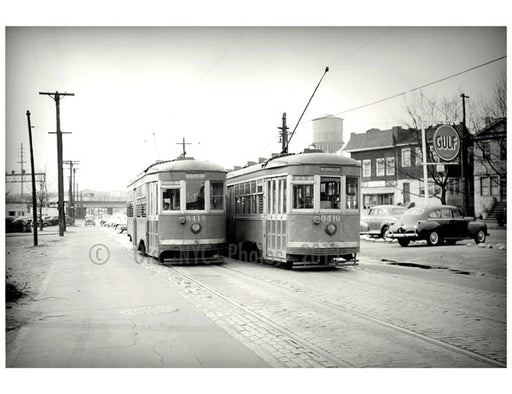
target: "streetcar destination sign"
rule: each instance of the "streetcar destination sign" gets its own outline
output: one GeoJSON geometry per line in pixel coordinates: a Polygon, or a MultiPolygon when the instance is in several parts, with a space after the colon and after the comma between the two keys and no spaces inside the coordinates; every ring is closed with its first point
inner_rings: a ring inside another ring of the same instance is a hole
{"type": "Polygon", "coordinates": [[[455,159],[458,155],[460,151],[460,140],[459,135],[456,130],[452,127],[447,125],[443,125],[438,128],[435,132],[433,138],[433,144],[434,150],[439,157],[441,159],[445,161],[451,161],[455,159]]]}

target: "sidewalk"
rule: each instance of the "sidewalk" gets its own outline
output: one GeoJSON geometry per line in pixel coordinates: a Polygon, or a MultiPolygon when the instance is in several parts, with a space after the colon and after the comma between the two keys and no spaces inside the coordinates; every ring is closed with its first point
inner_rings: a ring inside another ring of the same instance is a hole
{"type": "Polygon", "coordinates": [[[8,305],[7,316],[10,325],[6,340],[7,367],[267,367],[266,363],[216,325],[199,310],[170,287],[168,282],[136,263],[127,251],[100,230],[92,228],[74,228],[63,237],[49,235],[38,247],[31,246],[32,239],[18,237],[6,240],[6,266],[15,281],[28,280],[27,295],[16,303],[8,305]],[[108,248],[109,260],[101,265],[93,264],[89,257],[91,246],[101,243],[108,248]]]}

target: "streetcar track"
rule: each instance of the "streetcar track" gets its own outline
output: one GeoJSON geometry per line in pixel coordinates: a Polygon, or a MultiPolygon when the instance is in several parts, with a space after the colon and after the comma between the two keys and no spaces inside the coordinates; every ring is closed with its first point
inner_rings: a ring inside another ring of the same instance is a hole
{"type": "Polygon", "coordinates": [[[290,291],[295,297],[300,296],[306,298],[310,301],[326,307],[352,315],[372,322],[407,335],[424,341],[462,354],[486,363],[496,367],[506,367],[506,363],[494,359],[464,348],[454,345],[445,342],[394,324],[385,321],[355,310],[349,309],[339,305],[334,304],[326,300],[321,300],[298,289],[292,289],[275,281],[269,282],[265,280],[225,266],[215,266],[218,268],[230,271],[249,278],[255,280],[290,291]]]}
{"type": "MultiPolygon", "coordinates": [[[[297,347],[297,345],[324,358],[339,367],[353,367],[355,366],[346,361],[334,357],[324,350],[317,346],[312,344],[292,333],[287,329],[281,326],[275,322],[253,311],[234,301],[196,279],[173,266],[166,266],[166,267],[193,282],[204,289],[222,299],[222,300],[247,314],[265,323],[288,337],[288,342],[297,347]]],[[[220,267],[218,266],[210,266],[213,267],[220,267]]]]}

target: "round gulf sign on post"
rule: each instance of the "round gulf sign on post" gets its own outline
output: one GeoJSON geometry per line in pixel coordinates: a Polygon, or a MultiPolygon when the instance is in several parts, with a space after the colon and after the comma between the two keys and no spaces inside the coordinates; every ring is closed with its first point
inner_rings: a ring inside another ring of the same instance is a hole
{"type": "Polygon", "coordinates": [[[455,159],[458,155],[460,151],[460,139],[459,135],[456,130],[452,127],[447,125],[443,125],[438,128],[434,133],[433,140],[433,144],[434,150],[439,157],[441,159],[445,161],[451,161],[455,159]]]}

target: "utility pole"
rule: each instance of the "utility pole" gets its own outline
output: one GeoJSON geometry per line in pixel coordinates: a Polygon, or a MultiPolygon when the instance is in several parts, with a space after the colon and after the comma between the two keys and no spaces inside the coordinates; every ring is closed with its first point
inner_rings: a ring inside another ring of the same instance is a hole
{"type": "Polygon", "coordinates": [[[69,133],[63,133],[60,128],[60,100],[61,96],[74,96],[74,93],[59,93],[57,90],[55,93],[47,92],[39,92],[40,95],[47,95],[53,98],[56,104],[56,118],[57,128],[56,133],[48,133],[51,134],[57,134],[57,144],[58,178],[58,200],[59,222],[59,236],[64,236],[65,226],[66,226],[65,219],[64,206],[63,163],[62,164],[63,157],[62,134],[71,134],[69,133]]]}
{"type": "Polygon", "coordinates": [[[69,166],[70,170],[69,180],[68,201],[69,207],[68,205],[68,210],[71,222],[71,225],[75,225],[75,211],[73,193],[73,179],[74,165],[81,163],[78,161],[67,160],[62,163],[70,165],[69,166]]]}
{"type": "Polygon", "coordinates": [[[463,93],[459,96],[462,98],[463,121],[462,124],[463,129],[462,133],[463,135],[461,139],[462,141],[461,174],[463,178],[464,182],[464,187],[463,202],[465,214],[467,216],[472,216],[474,215],[471,202],[472,190],[472,183],[473,173],[469,158],[470,144],[471,140],[466,126],[466,112],[465,99],[470,98],[463,93]]]}
{"type": "Polygon", "coordinates": [[[32,190],[32,199],[33,221],[32,223],[33,229],[34,246],[37,246],[38,244],[37,223],[38,225],[37,216],[37,212],[36,189],[35,179],[34,158],[33,152],[32,133],[32,128],[30,118],[30,113],[27,109],[26,115],[27,117],[29,137],[30,153],[31,170],[32,190]]]}
{"type": "Polygon", "coordinates": [[[290,129],[286,126],[287,114],[283,112],[282,121],[282,126],[277,128],[282,131],[280,133],[282,148],[281,154],[285,154],[288,153],[288,129],[290,129]]]}

